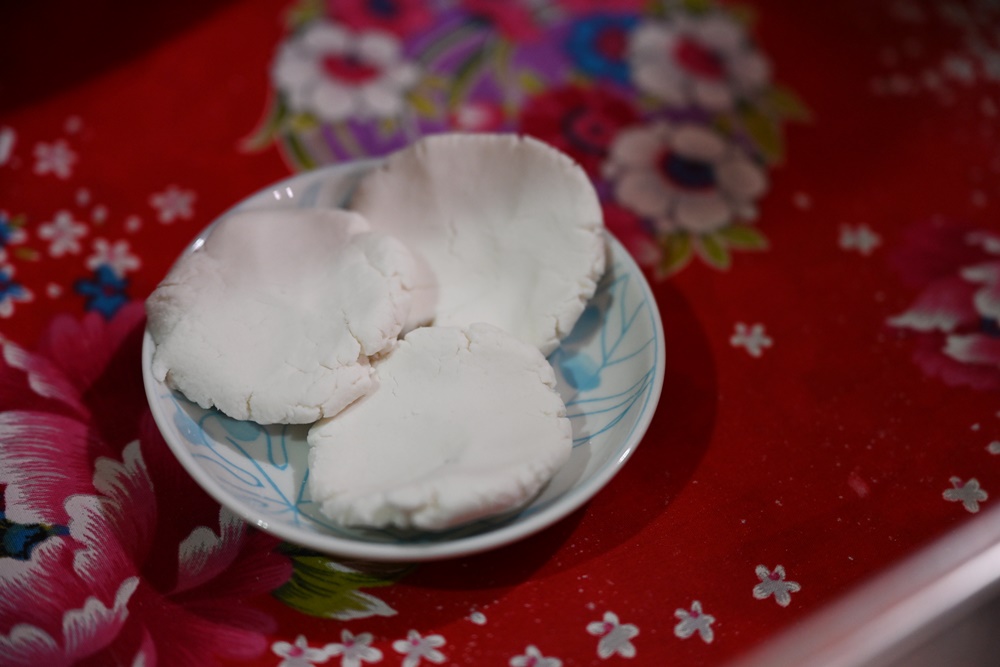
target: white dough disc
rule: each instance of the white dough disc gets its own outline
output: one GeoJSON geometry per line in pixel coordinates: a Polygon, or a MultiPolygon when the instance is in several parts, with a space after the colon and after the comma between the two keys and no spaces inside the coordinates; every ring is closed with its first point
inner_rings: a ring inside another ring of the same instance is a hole
{"type": "Polygon", "coordinates": [[[570,457],[573,437],[563,401],[556,391],[554,370],[536,348],[489,324],[475,324],[465,329],[453,327],[426,327],[411,331],[390,354],[374,362],[380,387],[333,418],[316,423],[309,431],[309,491],[325,515],[340,524],[438,530],[513,509],[529,501],[570,457]]]}
{"type": "Polygon", "coordinates": [[[433,321],[435,325],[466,326],[477,321],[494,324],[533,344],[547,355],[568,334],[595,290],[605,264],[602,211],[594,188],[583,170],[566,155],[535,139],[508,134],[444,134],[427,137],[390,156],[384,164],[362,178],[349,206],[371,220],[373,228],[398,236],[414,253],[420,269],[408,328],[433,321]]]}
{"type": "Polygon", "coordinates": [[[335,414],[373,387],[369,358],[394,344],[409,310],[409,288],[414,270],[413,257],[399,241],[371,230],[365,218],[351,211],[294,209],[249,211],[226,216],[215,225],[202,246],[184,255],[147,300],[148,328],[156,345],[152,363],[153,375],[204,408],[214,406],[235,419],[269,423],[306,423],[335,414]]]}

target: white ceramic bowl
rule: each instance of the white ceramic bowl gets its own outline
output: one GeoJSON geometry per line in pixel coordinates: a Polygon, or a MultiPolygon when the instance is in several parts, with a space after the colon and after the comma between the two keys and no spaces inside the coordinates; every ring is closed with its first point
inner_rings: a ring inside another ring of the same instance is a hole
{"type": "MultiPolygon", "coordinates": [[[[154,344],[146,331],[142,359],[145,388],[155,421],[171,449],[194,479],[219,502],[254,525],[285,540],[329,554],[358,559],[405,562],[439,559],[484,551],[524,538],[567,516],[598,492],[626,462],[646,431],[660,395],[664,374],[664,339],[657,306],[642,272],[617,240],[608,235],[609,268],[574,330],[548,359],[553,363],[573,428],[574,448],[570,460],[531,503],[515,512],[437,533],[403,533],[391,530],[354,529],[337,526],[324,517],[308,495],[306,426],[266,426],[234,420],[217,411],[202,409],[152,377],[151,360],[154,344]]],[[[331,166],[291,177],[251,196],[232,209],[315,207],[343,203],[360,176],[379,162],[372,160],[331,166]]],[[[201,245],[212,227],[208,227],[191,243],[186,252],[201,245]]]]}

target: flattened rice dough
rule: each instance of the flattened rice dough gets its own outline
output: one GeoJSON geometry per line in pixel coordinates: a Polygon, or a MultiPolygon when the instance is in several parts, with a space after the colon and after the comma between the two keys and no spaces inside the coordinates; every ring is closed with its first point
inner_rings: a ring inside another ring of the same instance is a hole
{"type": "Polygon", "coordinates": [[[218,221],[201,247],[183,256],[147,301],[148,328],[156,345],[152,365],[153,375],[204,408],[214,406],[235,419],[269,423],[306,423],[334,415],[373,387],[369,358],[393,345],[407,316],[414,263],[409,251],[396,239],[371,231],[365,218],[347,210],[294,210],[237,212],[218,221]]]}
{"type": "Polygon", "coordinates": [[[321,512],[342,525],[377,526],[438,530],[513,509],[529,501],[568,459],[572,448],[572,432],[551,366],[536,348],[488,324],[475,324],[466,329],[451,327],[429,327],[412,330],[392,352],[374,362],[380,387],[333,418],[316,423],[309,431],[309,486],[312,499],[321,504],[321,512]]]}
{"type": "Polygon", "coordinates": [[[362,179],[349,205],[371,221],[373,228],[398,236],[413,252],[420,268],[408,328],[433,321],[435,325],[466,326],[475,322],[489,322],[533,344],[548,355],[570,331],[594,292],[605,265],[602,211],[595,191],[584,171],[566,155],[535,139],[506,134],[442,134],[426,138],[390,156],[385,163],[362,179]]]}

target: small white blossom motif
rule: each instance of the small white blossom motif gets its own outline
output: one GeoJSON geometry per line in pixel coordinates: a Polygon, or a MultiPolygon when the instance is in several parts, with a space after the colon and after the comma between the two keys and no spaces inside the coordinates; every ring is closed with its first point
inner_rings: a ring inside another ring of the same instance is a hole
{"type": "Polygon", "coordinates": [[[327,645],[324,650],[327,655],[331,657],[341,656],[341,667],[362,667],[363,662],[377,663],[382,660],[382,652],[378,649],[371,646],[373,635],[369,633],[361,633],[356,636],[344,628],[341,632],[341,643],[332,643],[327,645]]]}
{"type": "Polygon", "coordinates": [[[1000,441],[991,441],[987,446],[987,450],[990,454],[995,455],[1000,455],[1000,441]]]}
{"type": "Polygon", "coordinates": [[[151,195],[149,202],[151,206],[157,210],[159,221],[164,224],[169,224],[178,219],[190,219],[193,215],[193,205],[196,196],[194,192],[180,189],[172,184],[162,192],[151,195]]]}
{"type": "Polygon", "coordinates": [[[353,32],[340,25],[325,21],[315,21],[282,45],[272,67],[271,76],[275,86],[283,95],[289,107],[295,112],[312,114],[324,122],[335,122],[355,118],[384,118],[398,116],[406,106],[404,95],[419,79],[419,69],[415,64],[403,60],[402,45],[394,35],[380,31],[353,32]]]}
{"type": "Polygon", "coordinates": [[[91,217],[93,221],[97,224],[103,224],[107,220],[108,214],[108,210],[106,206],[102,205],[98,205],[94,207],[91,213],[91,217]]]}
{"type": "Polygon", "coordinates": [[[616,654],[626,658],[636,657],[636,649],[630,640],[639,634],[639,629],[634,624],[621,624],[616,614],[609,611],[604,614],[603,620],[589,623],[586,628],[587,632],[592,635],[601,637],[597,649],[598,656],[602,659],[606,659],[616,654]]]}
{"type": "Polygon", "coordinates": [[[839,246],[842,250],[849,251],[856,251],[864,256],[868,256],[881,244],[881,240],[880,236],[870,229],[867,225],[862,224],[857,226],[842,225],[840,229],[839,246]]]}
{"type": "Polygon", "coordinates": [[[739,322],[735,325],[735,330],[730,339],[730,344],[734,347],[744,347],[749,355],[756,358],[761,357],[765,348],[770,348],[773,344],[773,340],[767,335],[763,324],[757,323],[747,326],[745,323],[739,322]]]}
{"type": "Polygon", "coordinates": [[[128,272],[139,268],[141,264],[139,258],[130,252],[128,240],[121,240],[111,243],[103,238],[98,238],[93,241],[93,254],[87,258],[86,265],[88,269],[95,270],[100,266],[105,265],[111,268],[117,276],[122,277],[128,272]]]}
{"type": "Polygon", "coordinates": [[[52,143],[39,143],[35,145],[34,152],[35,160],[34,173],[38,175],[52,174],[63,180],[68,179],[72,174],[73,166],[77,158],[76,154],[71,150],[65,141],[59,140],[52,143]]]}
{"type": "Polygon", "coordinates": [[[799,591],[801,587],[797,582],[785,580],[786,573],[782,565],[777,565],[772,572],[765,565],[757,565],[755,572],[760,581],[753,589],[753,595],[755,599],[762,600],[772,595],[780,606],[787,607],[791,600],[791,593],[799,591]]]}
{"type": "Polygon", "coordinates": [[[8,163],[13,153],[13,149],[16,142],[16,133],[11,127],[0,128],[0,167],[8,163]]]}
{"type": "Polygon", "coordinates": [[[674,633],[678,638],[685,639],[691,637],[696,631],[705,643],[711,643],[714,638],[714,633],[710,625],[715,622],[714,616],[704,613],[700,601],[694,600],[689,611],[684,609],[676,609],[674,615],[679,621],[674,629],[674,633]]]}
{"type": "Polygon", "coordinates": [[[725,13],[718,11],[695,15],[681,15],[670,21],[643,22],[630,33],[628,49],[632,78],[638,88],[673,106],[697,106],[712,112],[732,110],[739,100],[752,97],[770,82],[770,66],[750,40],[743,25],[725,13]]]}
{"type": "Polygon", "coordinates": [[[63,210],[57,212],[52,221],[40,225],[37,236],[49,242],[48,254],[53,257],[60,257],[68,253],[73,254],[78,254],[82,251],[79,239],[87,234],[88,229],[86,225],[75,220],[69,211],[63,210]]]}
{"type": "Polygon", "coordinates": [[[283,641],[277,641],[272,646],[272,652],[284,659],[277,667],[309,667],[327,662],[328,654],[323,649],[310,647],[304,635],[299,635],[293,644],[283,641]]]}
{"type": "Polygon", "coordinates": [[[487,622],[487,617],[483,613],[479,611],[473,610],[467,618],[471,622],[477,625],[485,625],[487,622]]]}
{"type": "Polygon", "coordinates": [[[978,512],[980,508],[979,503],[987,500],[988,494],[980,488],[979,482],[976,478],[972,478],[963,483],[959,477],[951,477],[949,481],[954,487],[943,492],[943,499],[953,502],[961,502],[967,511],[974,513],[978,512]]]}
{"type": "Polygon", "coordinates": [[[651,221],[659,233],[687,232],[695,234],[708,234],[739,220],[752,220],[758,215],[754,203],[768,188],[767,174],[742,147],[707,125],[690,122],[674,124],[663,120],[618,131],[611,144],[608,159],[603,166],[604,175],[613,181],[615,198],[625,207],[651,221]]]}
{"type": "Polygon", "coordinates": [[[436,649],[445,644],[445,639],[440,635],[430,635],[423,637],[415,630],[410,630],[406,639],[400,639],[393,642],[393,650],[405,656],[401,667],[417,667],[423,658],[432,663],[439,664],[445,663],[446,656],[436,649]]]}
{"type": "Polygon", "coordinates": [[[544,657],[536,646],[533,645],[528,645],[524,655],[512,657],[509,662],[510,667],[562,667],[562,662],[559,658],[544,657]]]}

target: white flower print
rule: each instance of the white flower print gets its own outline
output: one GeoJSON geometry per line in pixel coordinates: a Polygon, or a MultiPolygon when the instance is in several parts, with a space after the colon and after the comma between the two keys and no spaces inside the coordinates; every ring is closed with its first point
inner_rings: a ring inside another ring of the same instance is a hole
{"type": "Polygon", "coordinates": [[[586,628],[587,632],[592,635],[601,637],[597,649],[598,656],[602,659],[606,659],[616,654],[628,658],[636,657],[636,649],[630,640],[639,634],[639,629],[634,624],[621,624],[616,614],[609,611],[604,614],[603,620],[589,623],[586,628]]]}
{"type": "Polygon", "coordinates": [[[614,181],[614,196],[625,207],[652,221],[659,232],[667,233],[679,231],[704,234],[718,230],[738,219],[751,220],[756,217],[755,201],[767,190],[767,174],[744,150],[709,127],[694,123],[673,124],[663,120],[647,125],[623,130],[613,139],[604,169],[605,176],[614,181]]]}
{"type": "Polygon", "coordinates": [[[373,635],[369,633],[362,633],[355,635],[345,629],[341,631],[341,643],[332,643],[327,645],[324,650],[329,657],[341,656],[341,667],[361,667],[363,662],[380,662],[383,656],[380,650],[371,646],[373,635]]]}
{"type": "Polygon", "coordinates": [[[190,219],[193,215],[193,206],[196,196],[194,192],[181,189],[171,184],[162,192],[152,194],[148,202],[158,213],[158,218],[161,223],[169,224],[178,219],[190,219]]]}
{"type": "Polygon", "coordinates": [[[739,100],[750,98],[766,87],[770,80],[770,65],[750,41],[743,26],[733,18],[718,10],[695,16],[682,15],[671,21],[651,21],[640,24],[629,36],[628,55],[633,81],[639,89],[673,106],[695,106],[711,111],[730,111],[739,100]]]}
{"type": "Polygon", "coordinates": [[[773,344],[773,340],[767,335],[763,324],[757,323],[748,326],[742,322],[738,322],[735,326],[735,330],[733,334],[730,338],[730,344],[734,347],[744,347],[749,355],[756,358],[761,357],[765,348],[770,348],[773,344]]]}
{"type": "Polygon", "coordinates": [[[342,26],[326,21],[316,21],[282,45],[272,66],[271,74],[275,87],[283,94],[288,105],[293,111],[313,114],[322,121],[335,122],[352,118],[384,118],[398,116],[404,109],[404,94],[419,79],[419,69],[415,64],[402,60],[402,45],[393,35],[379,31],[353,32],[342,26]]]}
{"type": "Polygon", "coordinates": [[[511,658],[509,662],[510,667],[562,667],[562,662],[560,659],[543,656],[539,649],[533,645],[527,645],[525,654],[517,656],[511,658]]]}
{"type": "Polygon", "coordinates": [[[36,143],[34,150],[35,161],[34,168],[34,173],[38,175],[52,174],[63,180],[68,179],[72,174],[73,166],[76,161],[77,157],[64,140],[58,140],[52,143],[36,143]]]}
{"type": "Polygon", "coordinates": [[[327,662],[328,658],[327,652],[322,649],[310,647],[305,635],[299,635],[293,643],[278,641],[272,645],[272,652],[283,658],[277,667],[309,667],[327,662]]]}
{"type": "Polygon", "coordinates": [[[990,454],[995,455],[1000,455],[1000,441],[995,441],[990,442],[987,446],[987,450],[990,454]]]}
{"type": "Polygon", "coordinates": [[[787,607],[791,600],[791,593],[799,591],[801,587],[797,582],[785,580],[786,572],[782,565],[777,565],[772,572],[764,565],[757,565],[755,572],[760,581],[753,589],[753,595],[755,599],[762,600],[772,595],[780,606],[787,607]]]}
{"type": "Polygon", "coordinates": [[[56,213],[52,221],[42,224],[37,231],[39,237],[50,242],[48,250],[50,257],[60,257],[68,253],[73,254],[79,254],[81,250],[79,239],[87,234],[88,229],[86,225],[75,220],[69,211],[61,210],[56,213]]]}
{"type": "Polygon", "coordinates": [[[127,272],[140,268],[140,259],[130,252],[128,240],[120,240],[110,244],[105,238],[98,238],[93,241],[93,254],[87,258],[86,265],[88,269],[95,270],[102,265],[109,266],[119,278],[124,276],[127,272]]]}
{"type": "Polygon", "coordinates": [[[947,490],[943,492],[943,499],[953,502],[961,502],[967,511],[971,513],[977,513],[980,508],[979,503],[987,500],[988,494],[980,488],[980,484],[976,478],[971,478],[967,482],[963,482],[961,478],[952,476],[949,480],[953,488],[947,490]]]}
{"type": "Polygon", "coordinates": [[[842,250],[849,251],[856,251],[865,256],[869,256],[881,243],[881,237],[866,225],[862,224],[856,226],[842,225],[840,231],[839,242],[839,246],[842,250]]]}
{"type": "Polygon", "coordinates": [[[678,638],[685,639],[691,637],[696,631],[705,643],[711,643],[714,638],[714,632],[710,625],[715,622],[714,616],[704,613],[700,601],[694,600],[689,611],[681,608],[676,610],[674,615],[679,621],[674,629],[674,633],[678,638]]]}
{"type": "Polygon", "coordinates": [[[446,659],[445,655],[436,649],[445,644],[445,639],[440,635],[430,635],[423,637],[415,630],[410,630],[406,639],[400,639],[393,642],[393,650],[405,656],[401,667],[417,667],[423,658],[432,663],[439,664],[444,663],[446,659]]]}

